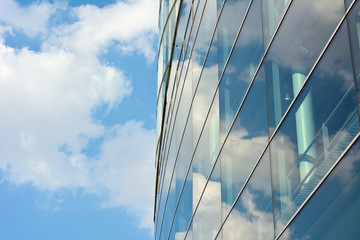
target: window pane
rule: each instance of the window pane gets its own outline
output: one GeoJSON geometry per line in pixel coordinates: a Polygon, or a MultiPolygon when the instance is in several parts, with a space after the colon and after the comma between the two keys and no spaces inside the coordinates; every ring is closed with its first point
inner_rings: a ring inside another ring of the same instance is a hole
{"type": "Polygon", "coordinates": [[[219,64],[219,78],[227,59],[230,51],[232,47],[239,29],[244,17],[244,15],[248,7],[250,0],[227,0],[224,5],[222,13],[219,20],[217,31],[218,36],[219,64]]]}
{"type": "MultiPolygon", "coordinates": [[[[192,214],[192,177],[191,173],[188,177],[183,190],[179,204],[177,208],[175,217],[171,233],[172,237],[169,238],[171,239],[182,239],[179,237],[184,237],[186,233],[192,214]]],[[[183,184],[183,180],[179,180],[179,184],[183,184]]],[[[181,188],[178,190],[181,191],[181,188]]]]}
{"type": "Polygon", "coordinates": [[[297,93],[303,82],[331,35],[335,29],[344,13],[344,0],[294,0],[269,50],[265,63],[268,89],[269,131],[271,135],[283,116],[293,98],[297,93]]]}
{"type": "MultiPolygon", "coordinates": [[[[196,212],[192,223],[193,225],[193,239],[214,239],[220,227],[221,223],[221,195],[220,174],[220,165],[218,161],[213,171],[210,179],[206,186],[205,190],[198,208],[196,212]]],[[[200,174],[194,173],[193,177],[194,181],[196,180],[199,182],[204,182],[204,186],[208,178],[206,178],[200,174]]]]}
{"type": "Polygon", "coordinates": [[[273,222],[272,200],[271,196],[270,165],[269,153],[266,151],[250,179],[244,190],[241,194],[224,225],[222,229],[222,237],[227,240],[244,239],[272,240],[274,236],[273,231],[274,231],[273,222]]]}
{"type": "Polygon", "coordinates": [[[252,4],[242,30],[237,41],[221,81],[219,89],[221,128],[222,135],[228,131],[248,87],[254,75],[263,54],[262,31],[261,21],[259,21],[259,16],[261,15],[260,0],[254,0],[252,4]]]}
{"type": "Polygon", "coordinates": [[[358,140],[344,157],[339,164],[315,193],[281,236],[280,239],[317,240],[359,239],[360,234],[359,222],[360,210],[360,196],[359,192],[360,186],[360,141],[358,140]]]}
{"type": "MultiPolygon", "coordinates": [[[[208,50],[210,44],[211,38],[215,29],[215,25],[217,17],[217,5],[216,1],[207,1],[205,7],[197,35],[196,40],[191,58],[192,60],[192,71],[191,73],[193,81],[193,94],[195,90],[199,80],[200,75],[204,62],[206,54],[208,50]]],[[[217,72],[213,77],[217,80],[217,72]]],[[[203,9],[198,9],[201,10],[203,9]]]]}
{"type": "MultiPolygon", "coordinates": [[[[216,38],[214,38],[213,42],[209,50],[208,56],[205,63],[199,84],[196,93],[194,97],[192,108],[193,118],[193,138],[194,144],[196,144],[203,126],[204,122],[209,110],[211,103],[217,88],[218,82],[218,76],[217,72],[218,70],[217,61],[217,57],[216,38]]],[[[217,97],[214,101],[218,101],[217,97]]]]}
{"type": "Polygon", "coordinates": [[[264,48],[265,50],[268,44],[269,44],[270,40],[276,29],[282,16],[284,13],[287,6],[290,1],[291,0],[262,0],[262,18],[263,22],[264,42],[264,48]]]}
{"type": "Polygon", "coordinates": [[[200,139],[193,159],[192,168],[193,174],[201,177],[193,179],[194,183],[194,204],[196,205],[204,188],[206,181],[201,180],[203,179],[207,180],[208,178],[214,163],[218,155],[219,149],[219,123],[218,94],[213,103],[203,131],[200,139]]]}
{"type": "Polygon", "coordinates": [[[357,89],[357,93],[358,103],[360,99],[360,7],[358,3],[354,5],[354,6],[347,18],[347,20],[349,31],[350,42],[351,46],[352,62],[354,70],[354,75],[356,79],[357,89]]]}
{"type": "Polygon", "coordinates": [[[283,227],[333,164],[357,133],[359,129],[358,114],[356,105],[354,83],[347,29],[346,24],[341,28],[317,67],[302,90],[281,126],[271,142],[270,146],[272,165],[276,233],[280,232],[283,227]]]}
{"type": "Polygon", "coordinates": [[[220,158],[221,164],[221,187],[222,195],[223,217],[227,214],[229,208],[233,203],[239,192],[265,147],[268,138],[267,131],[266,100],[265,102],[265,83],[264,79],[263,68],[261,68],[246,98],[243,106],[230,133],[222,150],[220,158]]]}

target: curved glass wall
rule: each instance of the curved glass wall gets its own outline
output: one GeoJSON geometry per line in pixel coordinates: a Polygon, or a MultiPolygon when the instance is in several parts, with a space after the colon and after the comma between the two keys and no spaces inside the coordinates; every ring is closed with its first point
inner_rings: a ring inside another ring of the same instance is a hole
{"type": "Polygon", "coordinates": [[[360,1],[335,0],[161,0],[159,17],[160,37],[158,64],[159,83],[157,112],[159,141],[157,151],[157,181],[154,217],[155,223],[155,239],[198,239],[203,240],[270,239],[354,239],[358,236],[359,214],[359,153],[360,55],[360,1]]]}

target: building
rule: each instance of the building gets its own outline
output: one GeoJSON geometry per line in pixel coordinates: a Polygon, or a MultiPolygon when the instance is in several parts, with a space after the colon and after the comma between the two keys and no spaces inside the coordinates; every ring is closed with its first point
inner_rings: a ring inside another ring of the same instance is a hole
{"type": "Polygon", "coordinates": [[[160,42],[158,62],[158,101],[157,105],[158,141],[156,158],[157,168],[154,217],[155,225],[155,239],[202,239],[207,240],[262,239],[360,239],[360,141],[359,137],[360,65],[360,1],[340,0],[161,0],[159,24],[160,30],[160,42]]]}

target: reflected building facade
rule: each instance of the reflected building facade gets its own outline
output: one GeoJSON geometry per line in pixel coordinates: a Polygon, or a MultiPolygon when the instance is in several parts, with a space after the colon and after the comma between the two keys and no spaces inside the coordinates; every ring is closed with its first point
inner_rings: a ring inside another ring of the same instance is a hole
{"type": "Polygon", "coordinates": [[[157,123],[158,141],[156,155],[157,170],[154,213],[155,239],[196,239],[212,240],[259,239],[357,239],[360,234],[360,143],[359,135],[360,91],[360,1],[340,0],[160,0],[159,31],[157,123]]]}

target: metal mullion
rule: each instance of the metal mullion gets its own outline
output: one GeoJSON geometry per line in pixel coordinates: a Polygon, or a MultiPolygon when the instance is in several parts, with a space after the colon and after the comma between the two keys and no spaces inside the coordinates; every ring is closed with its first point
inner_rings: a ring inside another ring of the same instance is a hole
{"type": "MultiPolygon", "coordinates": [[[[222,150],[229,135],[232,127],[234,125],[236,117],[238,116],[240,110],[252,84],[253,83],[260,68],[268,51],[279,28],[292,2],[292,0],[291,0],[288,5],[286,10],[285,10],[283,15],[267,47],[259,64],[257,69],[254,74],[253,78],[249,86],[241,104],[228,131],[224,140],[220,147],[218,155],[216,160],[214,163],[209,176],[207,180],[206,185],[206,187],[211,177],[211,175],[216,165],[222,150]]],[[[224,73],[225,67],[227,64],[230,58],[232,51],[229,54],[229,56],[223,71],[220,77],[216,92],[217,91],[218,91],[221,80],[224,73]]],[[[201,200],[203,195],[206,188],[205,186],[202,193],[198,203],[198,205],[201,200]]],[[[225,221],[224,221],[221,226],[218,233],[219,233],[225,221]]],[[[237,36],[235,41],[233,42],[237,41],[238,36],[237,36]]],[[[233,44],[232,50],[234,49],[234,45],[233,44]]],[[[261,157],[264,153],[264,150],[261,155],[261,157]]],[[[194,212],[193,216],[196,213],[194,212]]],[[[215,239],[218,236],[216,235],[215,239]]],[[[216,96],[216,95],[217,94],[213,95],[216,96]]],[[[211,105],[210,108],[211,110],[211,105]]],[[[268,143],[266,146],[267,147],[268,143]]]]}
{"type": "MultiPolygon", "coordinates": [[[[172,131],[171,135],[168,149],[167,158],[171,147],[172,142],[172,138],[174,130],[174,127],[176,123],[176,117],[174,117],[174,121],[172,125],[172,131]]],[[[180,102],[180,99],[177,105],[176,102],[176,100],[178,95],[176,93],[175,97],[174,106],[176,110],[175,111],[175,116],[177,116],[178,111],[180,102]]],[[[179,96],[179,98],[181,98],[183,90],[183,89],[185,82],[185,76],[183,81],[179,96]]],[[[179,78],[179,82],[181,77],[181,75],[184,65],[185,64],[181,64],[181,72],[179,78]]],[[[163,187],[164,182],[162,181],[161,181],[161,193],[163,189],[163,187]]],[[[186,51],[184,51],[184,56],[186,53],[186,51]]],[[[165,176],[164,174],[163,179],[164,181],[165,176]]],[[[192,27],[192,25],[190,30],[191,32],[192,27]]],[[[178,90],[178,85],[177,87],[177,92],[178,90]]],[[[174,115],[174,114],[172,114],[172,118],[174,115]]],[[[174,163],[175,165],[175,160],[174,163]]],[[[183,60],[182,62],[184,62],[183,60]]],[[[180,64],[179,62],[178,64],[180,64]]],[[[190,15],[189,16],[190,18],[190,15]]],[[[161,195],[160,196],[161,198],[161,195]]],[[[165,205],[166,207],[166,204],[165,205]]]]}
{"type": "MultiPolygon", "coordinates": [[[[326,51],[343,22],[348,13],[352,7],[352,6],[353,5],[349,6],[348,10],[344,15],[340,21],[338,25],[331,36],[330,37],[327,43],[317,59],[309,73],[306,78],[302,86],[290,104],[287,110],[284,114],[282,118],[272,134],[269,139],[262,153],[260,158],[257,160],[256,165],[258,165],[258,164],[266,150],[269,146],[271,142],[287,115],[296,100],[297,99],[308,80],[311,76],[314,70],[322,58],[322,57],[326,51]]],[[[231,212],[244,187],[245,187],[245,183],[241,191],[238,195],[235,202],[234,203],[231,208],[231,209],[219,230],[218,235],[221,230],[223,226],[231,212]]],[[[292,0],[289,4],[287,9],[283,17],[285,17],[286,13],[290,6],[292,2],[292,0]]],[[[275,37],[277,30],[273,36],[273,38],[275,37]]],[[[252,176],[252,174],[255,169],[255,167],[251,173],[252,176]]],[[[269,45],[269,47],[272,42],[272,40],[271,40],[269,45]]],[[[281,21],[278,27],[278,29],[280,25],[282,21],[281,21]]],[[[356,0],[354,0],[353,4],[356,0]]],[[[288,225],[290,221],[289,221],[287,225],[288,225]]],[[[284,228],[282,232],[285,230],[284,228]]]]}
{"type": "MultiPolygon", "coordinates": [[[[248,5],[241,23],[239,27],[239,29],[237,33],[232,46],[229,52],[228,57],[222,69],[221,74],[219,79],[219,83],[220,82],[222,78],[226,68],[236,44],[241,31],[244,24],[249,11],[252,4],[253,0],[250,0],[248,5]]],[[[227,0],[224,0],[224,4],[226,1],[227,0]]]]}
{"type": "MultiPolygon", "coordinates": [[[[173,121],[172,131],[170,139],[168,152],[167,155],[167,159],[171,146],[172,142],[172,138],[174,130],[174,127],[176,123],[176,117],[175,118],[174,116],[174,123],[173,121]]],[[[177,105],[176,102],[177,101],[174,102],[175,112],[175,116],[176,116],[177,116],[178,111],[180,102],[180,99],[177,105]]],[[[180,92],[179,98],[181,98],[182,92],[183,92],[183,88],[185,83],[185,76],[182,85],[180,92]]],[[[162,180],[161,187],[161,191],[162,193],[163,187],[164,182],[162,180]]],[[[183,67],[184,66],[182,63],[181,68],[182,68],[181,71],[182,73],[183,67]]],[[[176,93],[175,99],[176,100],[176,97],[178,96],[176,93]]],[[[165,176],[164,174],[163,179],[164,181],[165,176]]],[[[165,206],[164,209],[166,207],[166,203],[165,202],[165,206]]],[[[182,75],[180,75],[179,80],[181,76],[182,75]]],[[[178,92],[178,88],[177,86],[177,90],[178,92]]],[[[173,113],[172,118],[174,115],[173,113]]],[[[174,163],[175,165],[175,160],[174,163]]],[[[185,52],[184,53],[185,55],[185,52]]],[[[171,178],[172,180],[172,177],[171,178]]],[[[167,203],[167,200],[166,201],[167,203]]]]}
{"type": "MultiPolygon", "coordinates": [[[[156,181],[155,195],[154,210],[154,219],[155,221],[156,207],[157,198],[158,190],[157,186],[158,187],[157,183],[159,179],[158,178],[158,171],[160,154],[156,157],[158,158],[157,162],[156,181]]],[[[164,122],[164,116],[163,116],[166,112],[166,108],[167,107],[163,107],[163,112],[161,125],[160,140],[159,146],[162,150],[161,144],[163,132],[164,122]]],[[[170,56],[170,60],[168,64],[168,66],[170,62],[172,62],[174,50],[174,43],[176,40],[177,32],[175,32],[173,37],[172,44],[171,52],[170,56]]],[[[165,106],[166,106],[168,82],[167,81],[165,92],[164,100],[165,106]]],[[[175,25],[175,29],[179,28],[178,27],[180,14],[178,13],[175,25]]],[[[182,0],[179,0],[180,5],[179,6],[179,12],[181,9],[182,0]]],[[[170,64],[169,69],[169,76],[167,77],[168,79],[170,78],[171,66],[170,64]]],[[[163,80],[161,84],[163,84],[164,81],[163,80]]],[[[162,151],[163,150],[159,151],[162,152],[162,151]]]]}
{"type": "Polygon", "coordinates": [[[159,43],[158,55],[159,55],[162,42],[165,31],[166,28],[171,14],[172,14],[173,9],[174,9],[177,2],[178,1],[182,1],[180,0],[175,0],[167,16],[167,18],[165,22],[164,27],[163,26],[161,37],[159,43]]]}
{"type": "MultiPolygon", "coordinates": [[[[319,182],[313,190],[308,196],[297,210],[279,233],[277,237],[275,239],[277,240],[282,234],[306,204],[309,200],[315,193],[317,190],[322,184],[342,159],[354,143],[359,137],[360,136],[360,132],[357,133],[357,134],[338,158],[331,168],[328,171],[319,182]]],[[[311,71],[305,81],[296,97],[299,95],[302,89],[307,82],[314,70],[314,69],[320,61],[333,40],[340,29],[341,26],[345,20],[347,16],[352,9],[356,1],[357,0],[354,0],[347,9],[342,17],[339,22],[333,33],[329,39],[327,43],[313,67],[311,71]]],[[[295,102],[293,101],[289,107],[287,113],[293,104],[295,102]]]]}
{"type": "Polygon", "coordinates": [[[346,148],[338,158],[332,166],[322,178],[317,185],[308,196],[294,214],[284,227],[279,233],[277,237],[273,240],[278,240],[288,227],[295,218],[301,211],[303,209],[310,199],[316,192],[321,186],[323,183],[329,176],[334,170],[342,160],[349,150],[353,145],[359,138],[360,137],[360,133],[359,131],[356,135],[346,148]]]}
{"type": "MultiPolygon", "coordinates": [[[[236,37],[235,38],[227,60],[223,68],[223,70],[218,82],[217,89],[216,87],[215,93],[212,100],[206,117],[199,137],[197,142],[196,147],[193,153],[191,163],[189,167],[188,172],[189,172],[196,149],[200,141],[202,133],[206,124],[207,119],[212,107],[212,105],[218,92],[219,86],[226,67],[234,48],[247,16],[250,8],[252,4],[253,0],[251,0],[248,5],[248,7],[244,15],[243,20],[240,26],[236,37]]],[[[186,237],[190,228],[193,219],[196,213],[198,207],[201,201],[203,195],[206,189],[206,187],[210,179],[212,173],[216,165],[217,161],[218,160],[216,160],[209,174],[209,177],[200,196],[200,197],[194,212],[188,226],[187,232],[185,236],[186,237]]],[[[219,14],[215,28],[213,35],[213,38],[216,32],[218,23],[226,0],[223,3],[221,10],[219,14]]],[[[260,67],[260,64],[259,66],[255,72],[254,75],[253,79],[251,83],[253,82],[258,71],[260,67]]],[[[219,151],[217,158],[218,159],[221,151],[224,145],[223,143],[219,151]]],[[[235,121],[232,122],[230,129],[231,129],[235,121]]],[[[242,104],[241,105],[236,115],[237,116],[242,104]]],[[[212,43],[212,41],[209,46],[209,50],[212,43]]],[[[246,95],[249,90],[249,88],[246,93],[246,95]]],[[[203,67],[204,69],[205,64],[205,62],[203,67]]],[[[246,98],[244,97],[243,101],[246,98]]],[[[229,134],[230,130],[229,131],[227,135],[229,134]]],[[[224,141],[225,142],[227,136],[224,141]]]]}
{"type": "MultiPolygon", "coordinates": [[[[192,155],[185,179],[179,197],[176,209],[177,209],[179,203],[182,195],[183,190],[185,186],[186,181],[192,165],[193,158],[195,154],[197,148],[207,119],[210,112],[209,110],[206,117],[202,128],[198,139],[193,152],[192,155]]],[[[219,15],[217,21],[214,28],[214,32],[213,32],[212,36],[204,61],[199,77],[199,80],[196,87],[195,92],[192,99],[192,104],[191,102],[188,116],[190,115],[192,109],[192,105],[195,97],[198,86],[200,82],[203,70],[205,66],[208,54],[209,54],[210,48],[212,44],[213,39],[216,32],[220,14],[219,15]]],[[[214,96],[211,101],[210,105],[211,107],[214,100],[217,93],[215,90],[214,96]]],[[[173,219],[173,223],[174,221],[176,213],[176,212],[176,210],[173,219]]],[[[204,9],[205,9],[207,1],[206,1],[205,5],[204,9]]],[[[171,232],[170,230],[169,237],[170,237],[171,232]]],[[[221,12],[223,8],[223,4],[221,10],[221,12]]],[[[190,223],[192,219],[193,218],[191,218],[190,223]]]]}
{"type": "MultiPolygon", "coordinates": [[[[196,87],[195,86],[195,91],[192,97],[192,100],[190,104],[188,113],[181,139],[179,146],[178,151],[173,170],[172,178],[173,180],[173,175],[175,170],[178,157],[185,133],[187,126],[188,128],[188,123],[192,108],[193,101],[199,84],[199,82],[198,80],[196,87]]],[[[190,53],[189,60],[191,60],[192,54],[194,50],[195,42],[196,42],[201,23],[204,12],[206,7],[207,1],[208,0],[203,0],[205,1],[203,10],[201,14],[198,27],[194,38],[194,42],[190,53]]],[[[181,197],[185,184],[186,178],[185,176],[184,183],[180,192],[179,198],[177,202],[174,214],[169,233],[168,238],[169,240],[171,233],[177,210],[181,197]]],[[[185,79],[189,70],[189,65],[188,65],[185,77],[185,79]]],[[[201,75],[200,74],[199,78],[200,80],[201,75]]],[[[181,100],[180,98],[179,103],[181,100]]],[[[200,2],[202,0],[198,1],[200,2]]],[[[189,38],[190,40],[190,35],[189,38]]],[[[210,44],[209,47],[210,49],[210,44]]]]}

